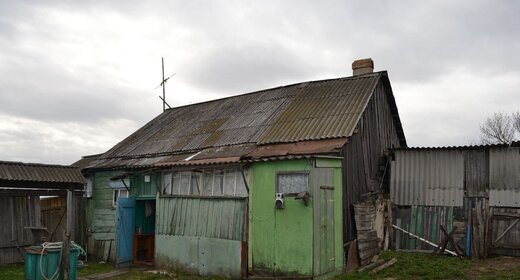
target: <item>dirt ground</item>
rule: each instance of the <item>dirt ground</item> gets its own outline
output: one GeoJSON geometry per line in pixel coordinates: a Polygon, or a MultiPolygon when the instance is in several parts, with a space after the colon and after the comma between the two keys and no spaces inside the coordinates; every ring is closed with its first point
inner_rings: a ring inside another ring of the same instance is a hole
{"type": "Polygon", "coordinates": [[[508,257],[502,257],[489,258],[485,260],[477,261],[472,262],[471,266],[465,270],[468,279],[497,279],[494,277],[498,277],[500,279],[520,279],[520,258],[508,257]]]}

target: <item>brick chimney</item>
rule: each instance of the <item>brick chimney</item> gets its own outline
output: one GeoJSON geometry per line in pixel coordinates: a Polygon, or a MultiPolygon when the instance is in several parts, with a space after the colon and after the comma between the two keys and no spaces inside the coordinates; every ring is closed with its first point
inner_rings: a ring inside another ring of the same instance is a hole
{"type": "Polygon", "coordinates": [[[353,76],[366,74],[371,73],[373,73],[374,65],[373,61],[370,57],[365,59],[355,60],[352,64],[353,76]]]}

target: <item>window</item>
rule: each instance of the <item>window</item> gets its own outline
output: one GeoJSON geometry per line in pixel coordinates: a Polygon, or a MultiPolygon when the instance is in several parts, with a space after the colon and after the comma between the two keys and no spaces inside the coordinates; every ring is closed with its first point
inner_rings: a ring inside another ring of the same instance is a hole
{"type": "Polygon", "coordinates": [[[89,198],[93,197],[92,196],[93,182],[92,177],[88,176],[90,177],[86,177],[84,188],[84,197],[89,198]]]}
{"type": "Polygon", "coordinates": [[[242,175],[242,171],[237,168],[229,168],[225,169],[210,169],[193,171],[171,172],[167,172],[163,173],[163,194],[179,195],[186,196],[229,196],[246,197],[247,195],[246,184],[242,175]]]}
{"type": "Polygon", "coordinates": [[[129,197],[128,190],[124,189],[114,189],[113,191],[113,195],[112,206],[115,207],[117,206],[117,199],[120,197],[129,197]]]}
{"type": "Polygon", "coordinates": [[[308,183],[308,179],[309,175],[307,172],[288,172],[284,173],[277,173],[277,192],[287,194],[296,194],[304,192],[309,191],[308,183]]]}

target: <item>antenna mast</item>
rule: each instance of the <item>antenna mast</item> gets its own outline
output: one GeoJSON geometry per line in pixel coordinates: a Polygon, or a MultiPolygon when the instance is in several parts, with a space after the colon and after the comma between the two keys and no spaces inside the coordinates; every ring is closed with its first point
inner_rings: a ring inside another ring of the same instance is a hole
{"type": "Polygon", "coordinates": [[[164,69],[164,59],[162,56],[162,88],[163,94],[162,98],[163,104],[163,112],[164,112],[166,108],[165,93],[165,86],[164,69]]]}
{"type": "Polygon", "coordinates": [[[163,92],[162,97],[160,96],[158,97],[162,100],[163,104],[163,113],[166,109],[166,106],[168,106],[168,108],[171,108],[169,104],[166,102],[165,95],[165,85],[168,80],[176,74],[176,73],[173,74],[166,78],[165,79],[164,66],[164,59],[162,56],[162,82],[154,89],[156,89],[161,86],[162,86],[162,90],[163,92]]]}

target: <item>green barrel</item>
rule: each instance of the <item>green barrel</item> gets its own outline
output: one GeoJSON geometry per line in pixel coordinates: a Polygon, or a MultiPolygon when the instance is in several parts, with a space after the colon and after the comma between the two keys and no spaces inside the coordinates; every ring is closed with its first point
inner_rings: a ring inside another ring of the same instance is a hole
{"type": "MultiPolygon", "coordinates": [[[[45,249],[46,253],[42,254],[42,246],[32,246],[27,248],[26,247],[25,266],[25,280],[44,280],[43,274],[46,278],[50,278],[59,268],[60,262],[60,249],[45,249]],[[41,270],[40,267],[40,258],[41,262],[41,270]]],[[[77,259],[79,251],[75,248],[71,248],[69,258],[69,279],[74,280],[76,279],[77,271],[77,259]]],[[[63,279],[63,275],[60,274],[59,279],[63,279]]]]}

